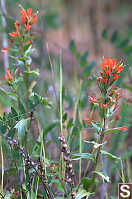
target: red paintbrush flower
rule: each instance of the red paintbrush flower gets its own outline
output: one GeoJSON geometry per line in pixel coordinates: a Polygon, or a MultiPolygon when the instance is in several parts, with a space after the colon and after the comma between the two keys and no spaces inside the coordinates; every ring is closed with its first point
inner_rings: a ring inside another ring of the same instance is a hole
{"type": "Polygon", "coordinates": [[[29,31],[31,27],[31,26],[28,21],[27,24],[25,26],[27,31],[29,31]]]}
{"type": "Polygon", "coordinates": [[[28,22],[32,24],[36,22],[37,18],[37,14],[32,14],[32,8],[27,8],[27,12],[25,9],[21,9],[20,12],[21,16],[21,20],[22,24],[24,24],[28,22]]]}
{"type": "Polygon", "coordinates": [[[21,36],[19,32],[11,32],[13,33],[9,33],[8,32],[9,36],[14,37],[20,37],[21,36]]]}
{"type": "Polygon", "coordinates": [[[28,40],[28,42],[31,46],[32,42],[32,39],[28,40]]]}
{"type": "Polygon", "coordinates": [[[21,22],[17,21],[14,23],[16,30],[16,31],[11,33],[7,33],[10,35],[8,36],[15,37],[20,37],[21,35],[19,31],[19,27],[20,23],[21,22]]]}
{"type": "Polygon", "coordinates": [[[90,97],[89,95],[88,100],[89,98],[89,102],[93,103],[97,103],[97,100],[95,96],[90,97]]]}
{"type": "Polygon", "coordinates": [[[1,52],[5,53],[6,51],[7,53],[8,49],[7,47],[3,47],[1,50],[1,52]]]}
{"type": "Polygon", "coordinates": [[[25,24],[28,18],[27,14],[25,9],[21,9],[20,11],[21,17],[20,19],[23,24],[25,24]]]}
{"type": "Polygon", "coordinates": [[[125,126],[123,126],[119,128],[119,130],[126,131],[127,131],[128,128],[125,126]]]}
{"type": "Polygon", "coordinates": [[[33,14],[31,20],[30,19],[31,24],[34,24],[37,20],[37,14],[33,14]]]}
{"type": "Polygon", "coordinates": [[[120,74],[119,74],[123,69],[122,63],[116,63],[116,60],[111,58],[107,59],[108,58],[104,58],[104,62],[100,64],[101,70],[102,68],[102,72],[100,73],[101,75],[102,76],[97,78],[98,83],[104,84],[105,89],[109,87],[107,86],[114,84],[112,83],[120,77],[120,74]]]}
{"type": "Polygon", "coordinates": [[[13,72],[13,69],[7,68],[6,71],[6,75],[4,75],[4,79],[7,81],[11,81],[15,79],[15,77],[18,72],[18,68],[14,70],[16,71],[13,72]]]}
{"type": "Polygon", "coordinates": [[[94,122],[94,118],[84,118],[84,120],[87,125],[91,123],[93,120],[94,122]]]}

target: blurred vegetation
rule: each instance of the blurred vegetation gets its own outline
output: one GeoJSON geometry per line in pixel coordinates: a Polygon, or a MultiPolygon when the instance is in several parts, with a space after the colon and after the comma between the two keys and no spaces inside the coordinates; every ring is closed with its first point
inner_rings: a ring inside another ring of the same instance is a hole
{"type": "MultiPolygon", "coordinates": [[[[18,5],[21,4],[25,8],[32,7],[35,12],[38,10],[38,17],[37,24],[34,25],[33,33],[35,36],[35,40],[33,46],[35,50],[32,55],[32,69],[40,68],[40,74],[38,81],[33,88],[34,92],[41,96],[45,99],[52,102],[52,108],[48,109],[44,104],[48,102],[43,101],[43,105],[36,101],[36,106],[34,107],[34,100],[38,99],[37,97],[28,101],[28,106],[30,110],[35,109],[34,117],[39,120],[39,126],[35,121],[32,128],[33,136],[29,135],[28,139],[29,151],[34,158],[38,158],[42,138],[44,141],[46,161],[46,165],[55,164],[58,166],[59,149],[60,145],[57,138],[60,132],[60,120],[59,116],[60,112],[60,64],[62,64],[63,76],[62,89],[63,119],[63,127],[67,141],[69,141],[70,150],[77,154],[80,151],[80,143],[83,151],[86,152],[92,149],[83,141],[87,139],[91,140],[95,137],[92,129],[87,129],[84,123],[84,118],[89,118],[91,114],[88,102],[88,96],[98,93],[97,87],[95,83],[96,75],[99,70],[99,65],[103,56],[115,58],[123,62],[126,67],[122,73],[120,80],[115,83],[122,89],[122,98],[120,103],[119,120],[116,120],[116,113],[113,117],[114,122],[113,126],[118,127],[124,125],[129,127],[127,133],[113,133],[111,139],[106,135],[106,139],[108,143],[106,146],[108,152],[114,155],[121,157],[123,164],[123,170],[125,177],[125,182],[132,182],[132,150],[131,143],[132,137],[131,133],[132,99],[132,32],[131,28],[132,24],[132,5],[130,0],[88,0],[56,0],[52,1],[48,0],[41,0],[37,1],[33,0],[4,0],[7,12],[5,15],[7,26],[3,28],[1,16],[0,21],[0,40],[2,48],[3,32],[8,33],[13,31],[14,26],[14,22],[18,16],[18,5]],[[39,134],[40,129],[43,129],[42,137],[39,134]],[[82,139],[81,143],[79,137],[82,132],[82,139]],[[52,62],[52,68],[49,58],[49,56],[52,62]],[[54,91],[54,85],[56,89],[56,94],[54,91]]],[[[113,166],[113,158],[104,159],[102,156],[102,163],[104,166],[104,170],[111,179],[112,184],[106,186],[108,194],[106,198],[117,199],[117,183],[122,182],[122,178],[118,174],[122,173],[121,162],[116,159],[113,166]]],[[[5,180],[4,185],[9,192],[11,186],[15,184],[20,183],[15,172],[15,165],[13,165],[14,157],[11,153],[8,145],[6,141],[2,139],[2,144],[5,162],[5,180]],[[11,170],[8,170],[10,164],[11,170]]],[[[12,106],[11,113],[9,107],[11,107],[13,102],[15,107],[14,97],[8,94],[5,87],[4,90],[0,89],[0,113],[3,120],[8,120],[17,114],[12,106]],[[7,116],[3,116],[4,111],[10,112],[7,116]],[[9,97],[5,100],[7,93],[9,97]]],[[[75,181],[79,183],[87,192],[88,180],[88,173],[84,176],[88,158],[82,159],[82,171],[81,175],[82,179],[76,176],[75,181]]],[[[56,194],[60,192],[64,192],[64,187],[59,186],[59,181],[57,178],[55,188],[56,194]]],[[[5,71],[3,59],[3,54],[1,53],[0,57],[1,71],[2,75],[5,71]]],[[[23,97],[24,89],[20,82],[18,93],[23,97]]],[[[0,125],[0,134],[6,131],[6,125],[0,125]]],[[[79,166],[74,160],[75,169],[75,173],[78,174],[79,166]]],[[[92,116],[95,120],[99,120],[99,116],[96,111],[92,116]]],[[[18,154],[14,154],[20,167],[21,161],[18,154]]],[[[21,114],[25,114],[24,107],[19,103],[21,114]]],[[[9,135],[13,138],[16,132],[11,131],[9,135]]],[[[98,191],[98,198],[102,199],[104,198],[98,191]]],[[[47,177],[50,185],[51,175],[47,177]]],[[[36,80],[33,75],[30,79],[36,80]]],[[[10,59],[10,65],[14,61],[10,59]]],[[[103,187],[99,189],[103,191],[103,187]]]]}

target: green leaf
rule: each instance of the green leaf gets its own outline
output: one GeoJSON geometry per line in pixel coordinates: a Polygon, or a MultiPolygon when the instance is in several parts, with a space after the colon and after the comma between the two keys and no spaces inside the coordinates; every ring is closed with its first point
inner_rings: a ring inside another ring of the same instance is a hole
{"type": "Polygon", "coordinates": [[[84,189],[87,190],[88,190],[88,189],[90,186],[92,182],[92,179],[87,177],[84,178],[83,177],[80,184],[82,184],[84,189]]]}
{"type": "Polygon", "coordinates": [[[110,41],[111,39],[112,44],[113,43],[118,39],[118,31],[114,31],[112,35],[110,41]]]}
{"type": "Polygon", "coordinates": [[[107,129],[103,132],[107,133],[112,133],[119,132],[123,131],[119,128],[115,128],[111,129],[107,129]]]}
{"type": "Polygon", "coordinates": [[[28,71],[23,72],[26,74],[39,76],[40,74],[38,69],[34,70],[28,71]]]}
{"type": "Polygon", "coordinates": [[[93,193],[87,192],[87,191],[83,189],[84,190],[79,190],[75,197],[75,199],[81,199],[85,197],[87,198],[85,199],[88,199],[90,195],[94,194],[93,193]]]}
{"type": "Polygon", "coordinates": [[[69,120],[67,125],[67,129],[71,128],[73,125],[73,118],[69,118],[71,119],[69,120]]]}
{"type": "Polygon", "coordinates": [[[79,135],[80,130],[81,129],[76,126],[74,126],[72,130],[72,136],[76,136],[79,135]]]}
{"type": "Polygon", "coordinates": [[[37,100],[42,104],[46,106],[48,108],[52,108],[52,106],[51,101],[50,103],[48,98],[45,98],[36,93],[32,93],[32,96],[34,96],[39,99],[37,100]]]}
{"type": "Polygon", "coordinates": [[[75,53],[76,49],[75,43],[74,40],[71,40],[69,44],[69,48],[72,53],[75,53]]]}
{"type": "Polygon", "coordinates": [[[94,60],[93,62],[92,62],[85,68],[83,72],[83,76],[85,77],[89,76],[96,63],[94,60]]]}
{"type": "Polygon", "coordinates": [[[128,45],[126,46],[122,49],[125,54],[129,54],[132,53],[132,45],[128,45]]]}
{"type": "Polygon", "coordinates": [[[76,154],[72,154],[71,156],[72,160],[86,159],[88,159],[94,161],[93,155],[89,153],[78,153],[76,154]]]}
{"type": "Polygon", "coordinates": [[[117,46],[119,48],[124,48],[127,44],[128,46],[129,41],[129,40],[130,39],[126,38],[122,40],[121,40],[117,46]]]}
{"type": "Polygon", "coordinates": [[[24,57],[27,57],[33,53],[34,49],[32,49],[32,45],[31,44],[25,52],[24,57]]]}
{"type": "Polygon", "coordinates": [[[1,135],[5,134],[7,129],[7,125],[0,124],[0,135],[1,135]]]}
{"type": "Polygon", "coordinates": [[[108,30],[106,29],[105,28],[102,32],[102,37],[104,40],[108,39],[108,30]]]}
{"type": "Polygon", "coordinates": [[[127,89],[132,92],[132,86],[124,84],[123,83],[122,88],[123,88],[127,89]]]}
{"type": "Polygon", "coordinates": [[[63,115],[62,122],[64,123],[67,119],[67,113],[64,113],[63,115]]]}
{"type": "Polygon", "coordinates": [[[78,50],[78,52],[76,52],[76,59],[79,60],[80,60],[81,56],[81,54],[78,50]]]}
{"type": "Polygon", "coordinates": [[[92,125],[94,129],[98,132],[100,132],[102,128],[101,127],[101,123],[95,122],[91,122],[92,125]]]}
{"type": "Polygon", "coordinates": [[[93,173],[97,174],[98,175],[102,178],[103,182],[110,182],[109,176],[107,176],[104,172],[94,171],[93,173]]]}
{"type": "Polygon", "coordinates": [[[10,97],[11,99],[17,101],[17,95],[9,92],[4,89],[5,88],[0,87],[0,94],[6,96],[10,97]]]}
{"type": "Polygon", "coordinates": [[[12,128],[14,129],[9,130],[8,134],[6,135],[9,137],[13,138],[15,134],[16,130],[17,129],[12,128]]]}
{"type": "Polygon", "coordinates": [[[106,151],[102,150],[101,149],[101,154],[107,156],[109,159],[114,160],[120,160],[120,157],[118,157],[114,155],[113,155],[110,153],[106,151]]]}
{"type": "Polygon", "coordinates": [[[24,113],[25,115],[26,111],[25,108],[21,101],[19,99],[18,105],[19,109],[23,115],[24,113]]]}
{"type": "Polygon", "coordinates": [[[18,114],[16,110],[12,107],[11,108],[12,117],[16,117],[16,120],[18,115],[18,114]]]}
{"type": "Polygon", "coordinates": [[[83,67],[84,67],[88,64],[87,59],[88,55],[88,51],[86,51],[80,58],[80,66],[83,67]]]}
{"type": "Polygon", "coordinates": [[[50,124],[45,127],[43,131],[43,136],[45,137],[47,134],[49,132],[54,128],[57,126],[59,126],[60,123],[59,120],[55,120],[57,121],[54,121],[50,124]]]}
{"type": "Polygon", "coordinates": [[[106,144],[108,142],[105,142],[101,144],[97,143],[94,141],[89,141],[85,140],[87,141],[83,141],[90,144],[93,144],[95,149],[106,144]]]}
{"type": "Polygon", "coordinates": [[[18,122],[14,127],[16,130],[17,128],[18,135],[18,139],[21,143],[24,139],[26,130],[27,130],[27,125],[29,118],[25,119],[23,119],[18,122]]]}

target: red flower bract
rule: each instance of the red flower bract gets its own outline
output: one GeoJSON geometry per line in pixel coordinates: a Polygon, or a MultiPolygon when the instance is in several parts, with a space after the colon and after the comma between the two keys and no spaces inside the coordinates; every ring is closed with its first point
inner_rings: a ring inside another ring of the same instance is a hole
{"type": "Polygon", "coordinates": [[[33,14],[31,20],[30,20],[33,25],[35,23],[37,19],[37,15],[35,14],[33,14]]]}
{"type": "Polygon", "coordinates": [[[119,128],[119,130],[126,131],[127,131],[128,128],[125,126],[123,126],[119,128]]]}
{"type": "Polygon", "coordinates": [[[14,37],[20,37],[21,36],[19,32],[11,32],[13,33],[9,33],[8,32],[9,36],[14,37]]]}
{"type": "Polygon", "coordinates": [[[8,49],[7,47],[3,47],[1,50],[1,52],[5,53],[6,51],[7,53],[8,49]]]}
{"type": "Polygon", "coordinates": [[[29,31],[31,27],[31,26],[28,21],[27,24],[25,26],[27,31],[29,31]]]}
{"type": "Polygon", "coordinates": [[[25,9],[21,9],[20,11],[21,17],[21,21],[23,24],[27,21],[28,17],[25,9]]]}
{"type": "Polygon", "coordinates": [[[91,123],[94,119],[95,118],[84,118],[84,120],[87,125],[91,123]]]}
{"type": "Polygon", "coordinates": [[[11,33],[7,33],[10,35],[8,36],[15,37],[20,37],[21,35],[19,31],[18,25],[19,27],[20,23],[21,22],[17,21],[14,23],[16,30],[16,31],[11,33]]]}
{"type": "Polygon", "coordinates": [[[21,17],[21,21],[23,24],[28,23],[28,22],[32,24],[36,22],[37,18],[37,14],[32,14],[32,8],[27,8],[27,12],[25,9],[21,9],[20,11],[21,17]]]}
{"type": "Polygon", "coordinates": [[[13,69],[7,68],[6,71],[6,75],[4,75],[4,79],[7,81],[11,81],[15,79],[15,77],[18,72],[18,68],[14,70],[16,71],[13,72],[13,69]],[[13,73],[14,73],[14,74],[13,75],[13,73]]]}
{"type": "Polygon", "coordinates": [[[89,95],[88,100],[89,98],[89,102],[94,103],[98,102],[97,101],[96,97],[94,96],[90,97],[89,95]]]}
{"type": "Polygon", "coordinates": [[[100,82],[106,86],[104,87],[108,86],[107,87],[110,85],[121,76],[119,74],[123,69],[122,63],[117,63],[115,59],[109,58],[110,59],[104,58],[104,62],[100,64],[100,66],[102,70],[101,74],[100,72],[101,76],[102,77],[98,77],[97,80],[99,82],[100,82]]]}

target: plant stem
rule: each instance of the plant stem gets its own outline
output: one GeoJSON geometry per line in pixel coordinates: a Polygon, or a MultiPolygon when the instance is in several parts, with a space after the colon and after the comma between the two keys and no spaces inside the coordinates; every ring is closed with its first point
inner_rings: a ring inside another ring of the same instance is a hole
{"type": "Polygon", "coordinates": [[[39,133],[40,131],[41,145],[40,158],[40,159],[44,161],[44,168],[45,172],[44,170],[45,174],[45,178],[47,179],[47,175],[46,166],[46,161],[45,150],[43,137],[43,133],[40,127],[40,125],[38,122],[39,133]],[[43,159],[42,157],[43,154],[43,159]]]}
{"type": "MultiPolygon", "coordinates": [[[[79,184],[81,182],[81,178],[82,168],[82,160],[80,157],[79,166],[79,184]]],[[[79,152],[81,155],[82,151],[82,132],[80,129],[80,133],[79,142],[80,140],[79,148],[79,152]]],[[[79,120],[81,124],[82,127],[81,113],[81,110],[79,110],[79,120]]]]}
{"type": "Polygon", "coordinates": [[[55,83],[54,69],[51,58],[50,56],[48,42],[47,45],[47,50],[50,64],[51,68],[51,72],[53,84],[53,87],[55,95],[56,101],[56,106],[58,110],[59,108],[58,100],[57,93],[55,83]]]}
{"type": "Polygon", "coordinates": [[[63,87],[62,83],[63,85],[62,80],[62,59],[61,61],[62,57],[62,53],[60,49],[60,131],[62,136],[63,134],[63,125],[62,121],[63,113],[63,108],[62,95],[62,85],[63,87]]]}
{"type": "MultiPolygon", "coordinates": [[[[60,99],[60,106],[59,110],[60,114],[60,135],[63,136],[64,135],[63,130],[63,124],[62,120],[63,116],[63,106],[62,91],[63,83],[62,68],[62,51],[60,48],[60,86],[59,90],[60,96],[59,95],[60,99]]],[[[65,175],[65,166],[64,159],[64,155],[65,154],[61,153],[61,173],[62,179],[65,175]]]]}
{"type": "Polygon", "coordinates": [[[2,164],[1,162],[2,166],[2,170],[1,183],[1,191],[3,194],[3,189],[4,175],[4,159],[3,155],[2,142],[2,137],[1,140],[1,160],[2,164]]]}
{"type": "MultiPolygon", "coordinates": [[[[100,156],[100,154],[102,146],[100,146],[97,151],[95,161],[94,168],[93,166],[93,171],[97,171],[96,170],[100,156]]],[[[104,116],[104,126],[101,132],[98,144],[102,144],[104,136],[105,128],[105,124],[106,120],[104,116]]],[[[92,184],[91,182],[92,186],[92,191],[94,188],[94,184],[96,175],[94,172],[92,179],[92,184]]]]}
{"type": "Polygon", "coordinates": [[[27,99],[29,96],[29,76],[28,72],[30,71],[29,65],[25,62],[25,68],[27,73],[25,75],[25,81],[27,92],[27,99]]]}
{"type": "MultiPolygon", "coordinates": [[[[27,73],[25,75],[25,81],[26,87],[27,97],[26,101],[28,99],[29,95],[29,74],[28,73],[30,69],[28,64],[25,62],[25,68],[27,73]]],[[[25,134],[25,148],[27,152],[29,151],[28,148],[28,131],[26,131],[25,134]]],[[[28,111],[28,106],[27,108],[27,113],[28,111]]]]}
{"type": "Polygon", "coordinates": [[[45,10],[45,0],[41,0],[41,4],[40,17],[41,17],[40,22],[40,28],[41,40],[44,42],[41,42],[41,50],[40,54],[41,62],[41,68],[44,66],[46,53],[45,42],[46,41],[45,37],[45,33],[44,20],[43,21],[45,10]]]}

